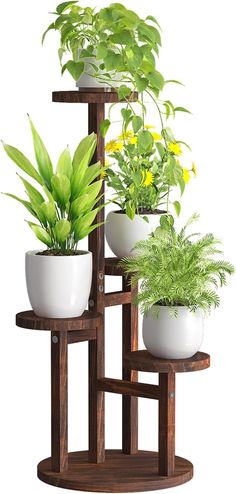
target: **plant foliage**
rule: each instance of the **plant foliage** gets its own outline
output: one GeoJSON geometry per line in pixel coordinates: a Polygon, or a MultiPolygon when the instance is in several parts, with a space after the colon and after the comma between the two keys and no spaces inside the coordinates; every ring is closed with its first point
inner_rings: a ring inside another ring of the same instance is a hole
{"type": "Polygon", "coordinates": [[[33,178],[41,188],[41,192],[21,175],[19,177],[23,184],[27,195],[27,200],[18,197],[10,193],[6,194],[24,205],[35,219],[27,222],[39,240],[45,244],[49,249],[65,251],[69,250],[73,251],[77,249],[77,243],[100,225],[94,224],[97,214],[104,205],[98,205],[101,197],[100,193],[102,185],[101,175],[103,168],[100,162],[90,165],[96,147],[97,139],[94,133],[84,138],[79,144],[72,159],[68,147],[63,151],[59,158],[55,173],[47,150],[33,123],[29,118],[33,141],[37,168],[28,160],[21,151],[7,144],[2,143],[7,154],[23,172],[33,178]]]}
{"type": "Polygon", "coordinates": [[[232,275],[235,269],[229,262],[217,259],[216,255],[223,254],[219,247],[220,242],[211,233],[201,236],[197,233],[187,234],[187,228],[192,222],[199,218],[194,214],[178,234],[174,227],[174,221],[172,216],[162,216],[161,221],[161,226],[145,241],[138,242],[135,247],[135,256],[126,258],[120,262],[127,274],[132,274],[132,284],[141,279],[141,288],[135,302],[140,304],[142,312],[146,313],[152,306],[162,305],[171,307],[186,306],[192,311],[200,309],[208,313],[212,307],[219,306],[220,301],[217,288],[226,284],[226,275],[232,275]],[[196,240],[192,241],[194,236],[196,240]]]}

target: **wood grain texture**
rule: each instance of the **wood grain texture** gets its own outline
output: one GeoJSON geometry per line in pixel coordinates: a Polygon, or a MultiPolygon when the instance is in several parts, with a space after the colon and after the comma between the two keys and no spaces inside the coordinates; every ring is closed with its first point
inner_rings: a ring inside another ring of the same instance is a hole
{"type": "Polygon", "coordinates": [[[182,484],[192,479],[193,473],[193,467],[190,462],[180,457],[176,457],[176,466],[174,474],[168,477],[159,475],[158,470],[158,453],[153,452],[141,451],[134,455],[126,455],[118,450],[106,450],[106,462],[98,465],[89,462],[88,457],[88,451],[69,453],[69,467],[67,472],[63,473],[56,473],[51,471],[51,465],[50,458],[46,459],[39,463],[38,468],[38,477],[43,481],[54,486],[61,487],[68,489],[92,492],[133,492],[150,491],[172,487],[182,484]]]}
{"type": "Polygon", "coordinates": [[[97,335],[97,330],[95,329],[87,329],[89,330],[70,331],[67,333],[68,337],[68,344],[76,343],[81,342],[88,341],[96,339],[97,335]]]}
{"type": "Polygon", "coordinates": [[[160,392],[159,405],[159,471],[160,475],[172,476],[175,471],[175,373],[161,373],[159,376],[159,388],[160,392]]]}
{"type": "Polygon", "coordinates": [[[63,472],[67,470],[68,464],[68,357],[67,332],[52,332],[51,335],[51,445],[52,463],[51,467],[54,472],[63,472]]]}
{"type": "Polygon", "coordinates": [[[116,257],[113,257],[109,258],[105,258],[105,273],[106,275],[119,276],[124,276],[124,270],[119,264],[119,263],[121,260],[121,259],[116,257]]]}
{"type": "MultiPolygon", "coordinates": [[[[138,308],[132,304],[122,306],[122,379],[126,381],[132,381],[136,382],[138,379],[138,373],[132,369],[128,369],[125,365],[125,358],[127,353],[137,350],[138,346],[138,308]]],[[[122,396],[122,448],[124,453],[133,454],[137,452],[138,448],[138,398],[133,396],[122,396]]],[[[127,292],[131,294],[131,299],[133,300],[138,290],[138,285],[131,287],[130,280],[123,276],[122,281],[122,288],[123,292],[127,292]]]]}
{"type": "MultiPolygon", "coordinates": [[[[116,90],[108,91],[89,91],[91,92],[85,91],[80,91],[77,90],[73,91],[56,91],[52,93],[52,102],[69,103],[81,103],[96,104],[115,103],[119,103],[118,94],[116,90]]],[[[138,95],[137,93],[133,93],[133,97],[130,98],[130,101],[137,101],[138,95]]]]}
{"type": "Polygon", "coordinates": [[[23,328],[36,330],[57,331],[73,331],[95,329],[99,323],[101,319],[101,314],[95,312],[89,311],[85,311],[80,317],[64,319],[55,319],[43,318],[35,315],[31,309],[30,311],[21,312],[16,315],[16,325],[23,328]]]}
{"type": "Polygon", "coordinates": [[[97,339],[89,342],[89,457],[91,462],[97,463],[101,463],[105,461],[105,424],[104,395],[104,391],[97,389],[97,380],[104,377],[104,331],[98,328],[97,333],[97,339]]]}
{"type": "Polygon", "coordinates": [[[118,292],[113,292],[105,294],[105,307],[109,307],[118,305],[129,304],[131,303],[131,294],[130,290],[129,292],[116,291],[118,292]]]}
{"type": "Polygon", "coordinates": [[[125,367],[128,369],[134,369],[139,371],[150,372],[168,373],[169,372],[189,372],[201,370],[208,368],[210,365],[210,357],[208,354],[201,352],[197,352],[193,357],[186,359],[170,360],[164,359],[160,359],[153,356],[146,350],[138,350],[140,351],[132,352],[126,354],[125,361],[125,367]]]}
{"type": "Polygon", "coordinates": [[[98,389],[108,392],[121,394],[131,396],[141,397],[145,398],[154,399],[158,400],[160,395],[159,390],[159,386],[144,383],[136,382],[132,382],[123,380],[108,378],[98,379],[97,385],[98,389]]]}

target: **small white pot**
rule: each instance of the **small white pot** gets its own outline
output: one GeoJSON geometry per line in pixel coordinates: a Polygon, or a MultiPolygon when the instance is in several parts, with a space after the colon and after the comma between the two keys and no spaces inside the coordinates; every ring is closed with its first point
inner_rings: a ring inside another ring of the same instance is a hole
{"type": "Polygon", "coordinates": [[[192,312],[186,307],[178,307],[178,317],[176,317],[170,313],[169,307],[161,306],[157,317],[154,306],[143,319],[143,337],[144,343],[147,349],[153,356],[166,359],[183,359],[192,357],[199,349],[203,340],[203,313],[199,308],[196,312],[192,312]]]}
{"type": "Polygon", "coordinates": [[[36,315],[48,318],[71,318],[80,316],[86,308],[90,293],[92,277],[92,252],[82,252],[81,255],[69,256],[50,256],[36,255],[37,251],[30,251],[26,253],[26,281],[28,294],[31,305],[36,315]]]}
{"type": "MultiPolygon", "coordinates": [[[[83,73],[80,78],[76,81],[76,86],[78,89],[83,88],[100,88],[104,87],[106,88],[115,87],[119,87],[121,84],[121,79],[122,75],[118,73],[114,76],[112,72],[111,74],[114,80],[115,78],[115,82],[110,85],[106,83],[102,82],[99,82],[98,79],[88,74],[92,72],[94,70],[93,69],[89,63],[90,62],[97,66],[100,65],[101,61],[98,61],[94,58],[84,58],[82,59],[85,64],[84,72],[83,73]]],[[[104,70],[100,72],[101,77],[103,73],[109,72],[104,70]]]]}
{"type": "Polygon", "coordinates": [[[137,242],[141,240],[146,240],[151,233],[160,225],[160,218],[161,214],[145,214],[149,221],[147,223],[141,215],[135,215],[134,220],[129,219],[127,215],[120,211],[113,211],[108,213],[105,226],[105,233],[107,242],[113,253],[120,258],[135,254],[135,251],[131,252],[137,242]]]}

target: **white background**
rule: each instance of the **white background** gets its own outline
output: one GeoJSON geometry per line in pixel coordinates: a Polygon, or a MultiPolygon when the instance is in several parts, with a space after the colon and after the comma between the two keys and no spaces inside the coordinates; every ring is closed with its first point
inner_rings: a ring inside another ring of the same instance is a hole
{"type": "MultiPolygon", "coordinates": [[[[197,179],[192,180],[184,196],[182,222],[196,210],[202,215],[198,229],[204,232],[211,231],[223,239],[226,258],[235,264],[235,185],[236,181],[235,144],[235,17],[233,0],[177,0],[126,1],[126,5],[144,16],[152,14],[158,18],[163,30],[163,47],[159,66],[167,79],[179,79],[185,83],[185,88],[169,88],[168,95],[176,104],[186,106],[192,110],[193,116],[180,116],[174,127],[178,138],[183,139],[191,144],[198,173],[197,179]]],[[[50,358],[49,335],[14,327],[14,314],[29,307],[24,281],[24,252],[40,246],[25,222],[26,215],[23,207],[1,195],[0,200],[0,259],[1,321],[0,370],[1,381],[0,460],[1,490],[6,494],[21,492],[38,494],[53,492],[53,488],[40,482],[36,476],[36,466],[38,461],[50,455],[50,358]]],[[[78,141],[87,133],[86,106],[51,104],[51,90],[74,88],[73,80],[67,75],[61,80],[57,56],[57,35],[50,33],[43,49],[40,44],[41,33],[51,20],[47,12],[55,8],[55,1],[12,0],[1,4],[0,48],[1,52],[0,137],[19,148],[33,160],[32,146],[26,115],[28,111],[45,141],[54,161],[68,143],[73,151],[78,141]]],[[[176,492],[194,494],[220,489],[231,493],[235,466],[234,450],[235,438],[235,301],[236,277],[221,292],[222,304],[207,321],[203,349],[212,355],[212,365],[208,371],[177,376],[177,453],[193,462],[195,469],[194,479],[190,483],[176,488],[176,492]]],[[[70,347],[69,386],[69,443],[70,451],[87,448],[87,343],[70,347]]],[[[121,343],[120,308],[109,308],[107,312],[106,343],[106,376],[117,377],[121,376],[121,343]]],[[[157,449],[157,404],[149,400],[140,400],[140,448],[157,449]]],[[[121,397],[113,395],[106,395],[106,447],[121,447],[121,397]]],[[[23,190],[16,176],[14,165],[0,148],[0,190],[22,195],[23,190]]],[[[118,281],[109,279],[107,285],[108,290],[117,289],[118,281]]],[[[143,375],[140,379],[155,383],[157,376],[143,375]]],[[[105,1],[97,2],[90,0],[89,5],[105,5],[105,1]]],[[[155,122],[155,115],[150,115],[151,123],[155,122]]]]}

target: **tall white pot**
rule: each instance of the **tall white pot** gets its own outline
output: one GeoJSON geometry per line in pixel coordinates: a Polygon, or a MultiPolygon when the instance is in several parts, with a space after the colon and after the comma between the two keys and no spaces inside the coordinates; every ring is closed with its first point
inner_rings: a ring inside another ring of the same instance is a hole
{"type": "Polygon", "coordinates": [[[154,306],[143,319],[143,337],[144,343],[147,349],[153,356],[166,359],[183,359],[192,357],[200,348],[203,340],[203,313],[199,308],[196,312],[192,312],[186,307],[178,307],[178,317],[176,317],[170,313],[169,307],[161,306],[157,317],[154,306]]]}
{"type": "Polygon", "coordinates": [[[142,215],[148,217],[148,222],[145,221],[141,215],[135,215],[133,220],[129,219],[127,215],[120,211],[110,211],[107,216],[107,220],[105,226],[105,233],[107,242],[113,253],[120,258],[131,255],[136,255],[132,250],[138,241],[147,239],[149,234],[153,232],[160,224],[160,214],[148,214],[142,215]]]}
{"type": "Polygon", "coordinates": [[[92,277],[92,252],[81,252],[81,255],[69,256],[52,256],[36,255],[38,251],[30,251],[26,253],[26,281],[28,294],[31,305],[36,315],[48,318],[68,318],[80,316],[86,308],[90,293],[92,277]]]}
{"type": "MultiPolygon", "coordinates": [[[[103,82],[99,82],[98,79],[88,74],[93,72],[93,68],[91,66],[89,62],[93,63],[95,65],[99,66],[101,62],[102,61],[98,61],[94,58],[90,58],[88,57],[82,59],[85,64],[84,72],[83,73],[80,78],[76,81],[76,85],[78,89],[83,88],[102,88],[104,87],[109,89],[111,86],[108,84],[103,82]]],[[[122,77],[121,73],[119,73],[114,76],[112,72],[112,76],[114,80],[115,77],[115,82],[111,83],[113,88],[114,87],[119,87],[121,83],[121,77],[122,77]]],[[[100,74],[107,73],[107,71],[103,70],[104,71],[100,71],[100,74]]]]}

